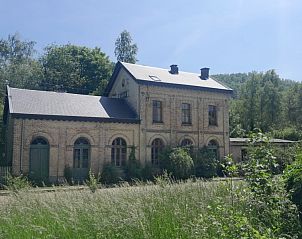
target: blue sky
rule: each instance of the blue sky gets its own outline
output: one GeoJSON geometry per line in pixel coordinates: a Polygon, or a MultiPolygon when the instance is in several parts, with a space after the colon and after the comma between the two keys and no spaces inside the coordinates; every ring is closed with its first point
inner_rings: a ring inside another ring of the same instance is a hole
{"type": "Polygon", "coordinates": [[[178,64],[180,70],[198,73],[201,67],[211,67],[211,74],[220,73],[225,73],[259,71],[265,71],[269,69],[276,69],[280,77],[302,81],[302,1],[298,0],[189,0],[175,0],[171,1],[155,0],[151,1],[135,0],[121,1],[83,0],[0,0],[0,38],[4,38],[18,31],[24,39],[37,41],[37,48],[41,53],[43,48],[51,43],[62,44],[69,43],[91,47],[99,46],[115,62],[114,43],[119,34],[125,29],[130,32],[139,49],[138,56],[139,64],[168,68],[172,64],[178,64]]]}

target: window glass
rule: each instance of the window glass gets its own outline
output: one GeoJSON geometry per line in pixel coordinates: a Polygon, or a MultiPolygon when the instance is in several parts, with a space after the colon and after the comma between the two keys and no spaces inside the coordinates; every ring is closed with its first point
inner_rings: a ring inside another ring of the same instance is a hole
{"type": "Polygon", "coordinates": [[[159,123],[163,122],[162,115],[162,103],[161,101],[153,100],[153,117],[152,115],[153,119],[153,122],[159,122],[159,123]]]}
{"type": "Polygon", "coordinates": [[[116,138],[112,143],[111,156],[111,162],[116,166],[125,166],[126,162],[127,152],[127,146],[126,141],[122,138],[118,137],[120,138],[116,138]]]}
{"type": "Polygon", "coordinates": [[[209,123],[210,126],[217,126],[217,107],[212,105],[209,105],[208,109],[209,123]]]}
{"type": "Polygon", "coordinates": [[[182,103],[182,124],[191,124],[191,105],[187,103],[182,103]]]}
{"type": "Polygon", "coordinates": [[[158,138],[152,141],[151,148],[151,161],[152,165],[159,165],[159,156],[161,152],[162,152],[164,148],[164,144],[162,140],[158,138]]]}

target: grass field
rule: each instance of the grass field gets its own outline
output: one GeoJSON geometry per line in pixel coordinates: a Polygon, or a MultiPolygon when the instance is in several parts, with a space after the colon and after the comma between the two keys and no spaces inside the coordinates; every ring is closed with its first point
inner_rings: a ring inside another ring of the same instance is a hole
{"type": "Polygon", "coordinates": [[[156,185],[141,185],[97,190],[94,194],[88,189],[38,193],[24,192],[11,196],[0,197],[0,238],[109,238],[222,238],[275,238],[271,229],[257,223],[257,213],[247,205],[248,192],[243,182],[235,182],[235,188],[231,188],[230,182],[206,182],[200,181],[194,182],[170,183],[163,181],[156,185]]]}

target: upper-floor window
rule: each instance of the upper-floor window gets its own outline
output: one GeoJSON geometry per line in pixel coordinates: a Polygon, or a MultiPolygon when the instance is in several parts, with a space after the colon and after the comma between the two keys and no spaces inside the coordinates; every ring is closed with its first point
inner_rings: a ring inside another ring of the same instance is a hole
{"type": "Polygon", "coordinates": [[[217,107],[213,105],[209,105],[208,109],[209,123],[210,126],[216,126],[218,125],[217,120],[217,107]]]}
{"type": "Polygon", "coordinates": [[[193,123],[191,121],[191,105],[187,103],[182,103],[182,124],[189,124],[193,123]]]}
{"type": "Polygon", "coordinates": [[[154,100],[153,101],[153,122],[155,123],[159,123],[163,122],[162,111],[162,101],[154,100]]]}
{"type": "Polygon", "coordinates": [[[127,98],[128,96],[128,91],[123,91],[125,92],[121,92],[118,96],[118,98],[127,98]]]}

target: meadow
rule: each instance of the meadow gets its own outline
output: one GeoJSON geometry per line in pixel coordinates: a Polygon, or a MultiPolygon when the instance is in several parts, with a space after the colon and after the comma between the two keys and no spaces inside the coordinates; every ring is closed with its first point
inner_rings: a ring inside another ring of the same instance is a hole
{"type": "MultiPolygon", "coordinates": [[[[243,181],[214,181],[190,180],[179,182],[173,182],[168,179],[160,178],[154,183],[138,183],[134,186],[124,185],[115,188],[99,189],[93,193],[88,189],[46,192],[42,193],[23,191],[7,196],[0,197],[0,238],[117,238],[244,238],[279,238],[273,228],[260,219],[261,215],[265,215],[265,210],[261,210],[251,202],[249,189],[243,181]]],[[[282,238],[294,238],[291,234],[282,238]]],[[[270,218],[270,220],[280,220],[277,218],[270,218]]]]}

